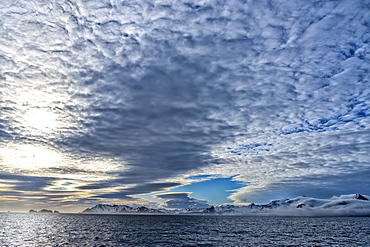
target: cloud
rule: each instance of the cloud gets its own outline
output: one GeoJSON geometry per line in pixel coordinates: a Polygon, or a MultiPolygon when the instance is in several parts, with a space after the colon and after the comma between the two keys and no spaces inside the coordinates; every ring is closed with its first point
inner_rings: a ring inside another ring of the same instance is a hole
{"type": "Polygon", "coordinates": [[[295,134],[291,134],[287,137],[277,137],[281,143],[276,142],[273,147],[268,148],[272,151],[259,150],[256,148],[244,151],[238,147],[238,151],[241,155],[229,154],[224,154],[225,157],[229,157],[233,165],[216,165],[212,169],[218,173],[233,175],[232,170],[238,170],[240,175],[234,178],[235,180],[251,182],[248,186],[240,189],[230,198],[240,202],[260,200],[265,197],[264,201],[278,197],[287,197],[305,195],[328,197],[335,193],[340,194],[348,193],[348,191],[358,191],[358,189],[366,193],[367,183],[366,175],[369,169],[366,156],[366,151],[369,147],[365,140],[368,133],[365,131],[340,134],[336,131],[334,132],[305,134],[299,133],[295,134]],[[291,145],[291,138],[299,141],[291,145]]]}
{"type": "Polygon", "coordinates": [[[334,194],[343,194],[349,190],[362,193],[366,193],[367,189],[367,175],[370,170],[364,170],[359,172],[346,173],[337,175],[322,175],[318,174],[309,176],[296,176],[296,178],[291,178],[284,180],[273,182],[264,187],[256,187],[250,190],[246,187],[233,195],[235,200],[241,202],[267,203],[271,200],[285,198],[293,198],[299,196],[306,195],[318,198],[327,198],[334,194]]]}
{"type": "MultiPolygon", "coordinates": [[[[131,195],[145,194],[153,192],[160,191],[173,187],[181,185],[180,183],[151,183],[147,184],[140,184],[127,189],[121,189],[119,192],[105,193],[97,195],[96,197],[101,198],[115,198],[132,200],[132,197],[128,196],[131,195]]],[[[109,181],[109,185],[93,185],[81,186],[80,189],[95,189],[109,186],[114,187],[114,181],[109,181]]],[[[123,182],[118,183],[122,185],[123,182]]]]}
{"type": "Polygon", "coordinates": [[[167,200],[165,203],[161,204],[161,207],[170,208],[182,209],[191,208],[205,208],[210,207],[206,200],[202,200],[193,198],[189,196],[189,193],[167,193],[163,194],[158,194],[154,196],[157,198],[167,200]]]}
{"type": "MultiPolygon", "coordinates": [[[[46,187],[52,184],[52,183],[55,179],[54,178],[42,177],[25,176],[6,173],[0,173],[0,180],[5,180],[5,183],[11,186],[13,191],[14,189],[15,190],[21,192],[28,191],[26,192],[33,191],[40,191],[44,189],[46,187]]],[[[18,192],[10,191],[9,191],[11,195],[11,193],[16,193],[18,192]]]]}
{"type": "MultiPolygon", "coordinates": [[[[31,143],[52,147],[60,152],[61,162],[39,170],[38,176],[72,179],[82,184],[79,188],[85,192],[92,190],[114,190],[118,193],[99,192],[101,196],[126,198],[139,192],[148,193],[189,183],[188,176],[206,175],[229,177],[249,185],[240,189],[229,197],[238,202],[248,201],[258,191],[268,194],[277,189],[295,194],[297,182],[320,189],[319,176],[332,185],[326,187],[328,194],[342,185],[336,177],[346,177],[369,169],[369,119],[370,113],[369,64],[368,6],[366,1],[295,2],[277,1],[203,1],[197,4],[171,0],[166,2],[120,1],[109,4],[103,1],[45,3],[38,1],[0,2],[0,15],[4,27],[0,34],[0,125],[1,147],[14,142],[18,144],[31,143]],[[35,109],[41,109],[46,125],[25,118],[35,109]]],[[[21,168],[16,173],[33,176],[28,169],[21,168]]],[[[40,188],[48,182],[35,182],[35,189],[40,188]]],[[[360,187],[369,187],[369,182],[363,180],[360,187]]],[[[350,194],[357,187],[347,186],[350,194]]]]}
{"type": "MultiPolygon", "coordinates": [[[[291,205],[286,205],[281,207],[273,208],[272,210],[268,210],[261,214],[279,216],[341,216],[339,217],[348,216],[368,216],[370,213],[369,204],[370,204],[368,200],[359,200],[354,198],[354,194],[351,195],[343,195],[338,197],[334,196],[329,199],[321,199],[305,197],[300,197],[290,200],[291,205]]],[[[366,199],[369,197],[365,196],[366,199]]]]}

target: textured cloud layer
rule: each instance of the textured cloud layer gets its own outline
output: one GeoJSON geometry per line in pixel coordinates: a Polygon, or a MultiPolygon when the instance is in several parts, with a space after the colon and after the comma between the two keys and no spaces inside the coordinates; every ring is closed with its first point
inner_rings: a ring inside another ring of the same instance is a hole
{"type": "MultiPolygon", "coordinates": [[[[84,202],[86,197],[129,199],[131,195],[169,189],[182,183],[190,183],[184,176],[202,174],[232,178],[250,185],[239,190],[230,197],[237,202],[260,200],[275,194],[296,195],[313,191],[323,196],[356,192],[369,193],[368,175],[370,171],[369,142],[370,91],[369,84],[370,58],[370,8],[367,1],[225,1],[207,0],[195,2],[191,1],[67,1],[49,2],[35,0],[31,1],[3,1],[0,5],[0,151],[3,175],[10,173],[41,178],[33,192],[47,190],[52,194],[60,193],[60,189],[76,191],[73,197],[77,202],[84,202]],[[26,153],[20,161],[8,158],[8,151],[28,152],[24,145],[36,146],[54,160],[36,169],[12,164],[39,162],[26,153]]],[[[27,179],[6,180],[3,190],[16,195],[27,179]]]]}

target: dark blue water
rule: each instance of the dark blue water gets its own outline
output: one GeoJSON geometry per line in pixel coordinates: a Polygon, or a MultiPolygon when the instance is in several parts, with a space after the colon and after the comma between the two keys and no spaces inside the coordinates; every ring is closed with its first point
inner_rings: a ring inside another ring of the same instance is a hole
{"type": "Polygon", "coordinates": [[[370,246],[370,218],[358,217],[329,218],[325,217],[316,218],[302,217],[251,217],[229,216],[177,216],[133,215],[91,215],[69,214],[10,214],[2,213],[0,217],[0,246],[370,246]]]}

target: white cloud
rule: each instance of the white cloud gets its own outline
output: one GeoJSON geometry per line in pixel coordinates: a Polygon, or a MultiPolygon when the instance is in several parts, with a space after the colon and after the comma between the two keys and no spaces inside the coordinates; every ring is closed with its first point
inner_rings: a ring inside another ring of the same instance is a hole
{"type": "Polygon", "coordinates": [[[292,199],[293,203],[280,207],[274,208],[270,210],[265,211],[262,215],[286,216],[368,216],[370,212],[369,206],[370,204],[368,200],[362,200],[354,199],[354,194],[349,195],[343,195],[339,197],[334,197],[330,199],[321,199],[305,197],[300,197],[292,199]]]}

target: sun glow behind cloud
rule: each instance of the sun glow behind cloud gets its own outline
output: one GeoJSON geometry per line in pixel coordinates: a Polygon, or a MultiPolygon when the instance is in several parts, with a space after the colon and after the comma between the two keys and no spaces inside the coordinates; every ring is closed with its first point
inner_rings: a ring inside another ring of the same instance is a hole
{"type": "MultiPolygon", "coordinates": [[[[0,161],[2,165],[2,174],[0,181],[4,182],[0,188],[0,199],[9,202],[16,198],[21,205],[26,205],[35,203],[41,205],[54,204],[60,207],[72,207],[75,212],[74,203],[95,196],[100,193],[110,193],[118,190],[114,187],[108,189],[86,190],[84,191],[79,189],[80,186],[85,186],[99,182],[109,181],[115,178],[114,174],[115,172],[124,170],[121,162],[112,159],[97,157],[85,157],[61,151],[49,146],[35,143],[21,144],[10,143],[6,146],[0,148],[0,161]],[[1,180],[2,176],[6,179],[1,180]]],[[[4,203],[5,208],[8,203],[4,203]]]]}
{"type": "Polygon", "coordinates": [[[41,145],[29,144],[15,144],[0,149],[0,157],[2,157],[2,162],[5,167],[4,171],[13,172],[31,172],[29,171],[37,172],[39,169],[44,168],[57,167],[63,165],[63,155],[57,151],[46,147],[41,145]]]}
{"type": "Polygon", "coordinates": [[[65,90],[56,91],[52,86],[47,84],[51,82],[39,83],[36,82],[30,85],[19,83],[14,83],[18,85],[12,93],[6,95],[14,111],[10,117],[13,128],[19,129],[25,136],[29,135],[34,136],[42,136],[46,137],[50,135],[56,137],[60,134],[65,134],[70,128],[77,127],[77,119],[73,119],[71,112],[65,110],[65,106],[68,102],[70,97],[65,90]]]}
{"type": "Polygon", "coordinates": [[[62,125],[58,119],[58,115],[52,112],[50,109],[46,108],[32,108],[28,110],[27,111],[24,116],[24,125],[25,127],[30,129],[31,134],[39,132],[44,133],[50,133],[55,131],[59,128],[63,126],[62,125]]]}
{"type": "Polygon", "coordinates": [[[106,173],[110,173],[125,170],[121,162],[111,159],[95,157],[87,157],[79,156],[67,153],[46,145],[32,143],[18,144],[11,143],[6,146],[0,148],[0,159],[3,165],[2,169],[6,172],[33,175],[50,176],[73,179],[84,181],[94,181],[105,180],[113,177],[106,173]]]}

